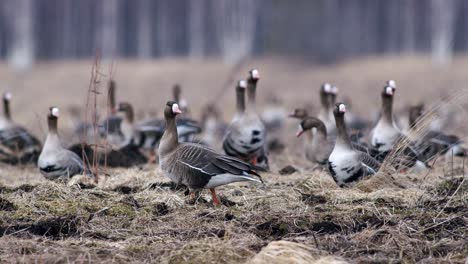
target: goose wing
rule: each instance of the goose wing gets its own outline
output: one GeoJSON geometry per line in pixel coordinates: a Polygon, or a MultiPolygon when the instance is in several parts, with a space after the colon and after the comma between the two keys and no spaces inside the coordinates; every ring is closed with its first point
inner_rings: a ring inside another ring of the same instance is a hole
{"type": "Polygon", "coordinates": [[[84,168],[83,163],[77,154],[65,149],[64,149],[57,153],[56,154],[55,159],[52,159],[48,162],[47,160],[43,161],[39,160],[39,168],[41,173],[46,177],[52,179],[57,178],[63,176],[67,176],[71,177],[72,176],[83,172],[84,168]]]}
{"type": "Polygon", "coordinates": [[[359,153],[358,153],[360,161],[362,166],[365,167],[369,174],[376,174],[379,169],[381,165],[380,162],[379,162],[368,154],[366,153],[361,152],[359,153]]]}
{"type": "Polygon", "coordinates": [[[203,187],[215,178],[224,184],[231,182],[247,180],[260,182],[262,181],[255,178],[252,175],[260,177],[253,169],[255,169],[249,164],[236,158],[225,156],[217,153],[210,148],[202,145],[191,143],[180,144],[174,157],[180,172],[185,175],[190,186],[195,186],[199,188],[203,187]]]}

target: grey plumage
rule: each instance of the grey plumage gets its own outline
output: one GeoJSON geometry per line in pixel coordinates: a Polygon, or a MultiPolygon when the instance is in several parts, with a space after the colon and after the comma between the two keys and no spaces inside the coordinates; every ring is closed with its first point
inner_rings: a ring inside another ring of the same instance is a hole
{"type": "Polygon", "coordinates": [[[176,125],[175,116],[181,112],[176,102],[168,102],[164,112],[167,125],[158,148],[160,162],[159,163],[161,169],[173,182],[186,185],[192,191],[198,189],[207,188],[211,189],[214,203],[219,204],[214,191],[215,187],[233,182],[246,181],[251,181],[262,182],[253,176],[259,176],[251,165],[239,159],[219,154],[210,148],[196,143],[179,143],[176,125]]]}
{"type": "Polygon", "coordinates": [[[9,104],[10,104],[11,94],[7,92],[3,96],[4,117],[1,118],[0,123],[0,162],[12,164],[36,162],[41,149],[41,142],[23,127],[12,121],[9,104]]]}
{"type": "Polygon", "coordinates": [[[359,180],[363,176],[375,174],[380,168],[381,164],[367,153],[356,150],[351,143],[348,135],[344,118],[344,114],[346,111],[345,105],[341,103],[337,103],[334,112],[335,121],[337,130],[337,140],[328,160],[328,167],[331,174],[336,183],[341,186],[345,185],[347,183],[359,180]]]}
{"type": "Polygon", "coordinates": [[[48,179],[53,180],[64,177],[68,178],[83,172],[84,168],[82,161],[78,155],[63,147],[60,140],[57,130],[58,108],[54,107],[51,107],[48,117],[48,123],[49,131],[45,143],[38,160],[38,167],[42,175],[48,179]]]}

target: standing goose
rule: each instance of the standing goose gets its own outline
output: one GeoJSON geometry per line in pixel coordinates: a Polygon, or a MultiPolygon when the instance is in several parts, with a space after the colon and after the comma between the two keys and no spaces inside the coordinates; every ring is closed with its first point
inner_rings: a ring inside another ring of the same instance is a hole
{"type": "Polygon", "coordinates": [[[38,160],[38,166],[41,173],[45,177],[50,180],[54,180],[63,177],[69,178],[77,174],[82,173],[84,169],[82,160],[78,155],[63,147],[58,134],[57,127],[57,123],[59,115],[59,110],[56,106],[49,109],[48,120],[48,134],[43,148],[38,160]]]}
{"type": "Polygon", "coordinates": [[[36,138],[23,127],[12,121],[10,107],[10,102],[12,98],[11,93],[7,92],[3,94],[4,117],[0,117],[0,161],[6,163],[12,164],[33,162],[35,163],[41,150],[41,144],[37,138],[36,138]]]}
{"type": "Polygon", "coordinates": [[[337,131],[337,140],[328,160],[328,167],[331,174],[336,183],[341,187],[347,183],[359,180],[362,176],[375,174],[379,169],[381,164],[367,153],[360,152],[353,148],[351,141],[348,135],[344,117],[345,116],[346,108],[345,104],[341,103],[337,103],[334,111],[333,111],[335,119],[337,131]]]}
{"type": "Polygon", "coordinates": [[[207,147],[196,143],[179,143],[176,122],[176,116],[181,113],[178,104],[170,100],[166,105],[164,113],[166,124],[166,129],[163,135],[158,149],[160,161],[159,165],[162,171],[175,183],[186,185],[194,196],[194,191],[201,189],[210,189],[212,196],[213,202],[216,206],[220,204],[215,192],[215,188],[219,186],[235,182],[247,181],[262,182],[261,179],[254,178],[253,176],[261,177],[254,171],[252,166],[238,159],[231,157],[222,155],[207,147]]]}
{"type": "Polygon", "coordinates": [[[371,143],[374,148],[380,152],[384,153],[389,152],[400,139],[402,135],[400,131],[396,126],[393,116],[392,111],[393,101],[393,97],[395,92],[395,88],[391,86],[385,86],[381,96],[382,98],[382,109],[381,116],[376,126],[372,132],[371,143]]]}
{"type": "Polygon", "coordinates": [[[395,82],[390,80],[386,83],[394,86],[385,86],[381,95],[382,99],[382,111],[381,116],[376,126],[371,133],[371,145],[376,151],[380,153],[378,156],[378,160],[383,161],[384,158],[393,150],[397,143],[404,142],[401,153],[397,153],[397,155],[392,163],[397,167],[408,169],[416,166],[419,168],[427,168],[428,166],[423,160],[411,141],[403,135],[395,123],[392,111],[393,105],[393,100],[395,92],[395,82]]]}

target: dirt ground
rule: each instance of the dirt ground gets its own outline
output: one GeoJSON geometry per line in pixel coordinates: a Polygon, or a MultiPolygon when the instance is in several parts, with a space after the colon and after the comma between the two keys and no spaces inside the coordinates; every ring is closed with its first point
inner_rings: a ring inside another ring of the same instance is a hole
{"type": "MultiPolygon", "coordinates": [[[[294,137],[297,121],[288,120],[283,130],[273,135],[287,146],[283,151],[271,154],[271,173],[262,174],[265,185],[239,183],[219,188],[223,206],[213,207],[207,191],[196,204],[186,204],[185,189],[172,185],[154,164],[137,168],[107,170],[108,176],[101,176],[98,186],[89,187],[81,176],[67,184],[46,181],[34,166],[16,167],[0,165],[0,261],[49,263],[82,262],[220,263],[466,263],[468,252],[468,184],[464,169],[464,159],[448,157],[437,159],[432,169],[418,174],[380,173],[347,188],[339,188],[326,172],[313,168],[303,157],[302,140],[294,137]],[[288,164],[298,170],[286,176],[277,172],[288,164]]],[[[161,113],[163,104],[169,99],[172,83],[180,83],[195,119],[205,103],[215,101],[222,109],[225,121],[229,121],[234,110],[233,85],[223,88],[228,79],[244,77],[251,66],[260,69],[259,97],[260,111],[274,94],[287,110],[303,106],[317,108],[319,85],[326,80],[340,87],[340,97],[352,102],[352,112],[371,120],[378,112],[379,96],[384,80],[395,79],[398,85],[395,106],[399,114],[409,104],[424,102],[428,105],[449,107],[456,115],[448,131],[466,137],[466,93],[468,57],[458,57],[449,68],[432,67],[425,57],[369,58],[344,62],[335,65],[319,66],[289,59],[272,58],[249,61],[233,74],[232,66],[222,64],[215,60],[202,62],[177,59],[142,62],[115,60],[112,74],[118,85],[117,100],[133,102],[140,118],[153,111],[161,113]]],[[[5,65],[0,65],[0,88],[13,91],[12,110],[14,120],[28,128],[42,140],[46,134],[45,116],[50,105],[58,105],[62,110],[59,126],[64,133],[70,128],[70,117],[66,110],[73,104],[85,108],[92,61],[40,63],[29,73],[14,73],[5,65]]],[[[105,99],[100,95],[99,106],[105,106],[105,99]]],[[[72,137],[66,137],[67,144],[77,140],[72,137]]],[[[107,75],[109,67],[103,65],[102,72],[107,75]]],[[[104,86],[107,76],[102,79],[101,90],[104,86]]]]}

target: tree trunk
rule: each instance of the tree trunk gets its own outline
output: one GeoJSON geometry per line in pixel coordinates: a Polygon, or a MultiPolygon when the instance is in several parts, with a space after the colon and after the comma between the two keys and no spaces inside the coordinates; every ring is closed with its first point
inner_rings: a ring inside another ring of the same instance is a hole
{"type": "Polygon", "coordinates": [[[432,29],[432,38],[431,45],[432,53],[431,51],[433,64],[438,65],[445,65],[451,62],[453,54],[454,23],[455,4],[455,0],[431,0],[431,11],[432,17],[431,21],[432,29]]]}
{"type": "Polygon", "coordinates": [[[6,3],[8,4],[7,19],[11,34],[11,43],[7,46],[9,47],[7,56],[9,62],[16,70],[23,71],[29,69],[32,65],[34,61],[34,40],[33,23],[34,19],[33,14],[34,6],[33,0],[10,0],[6,3]]]}

